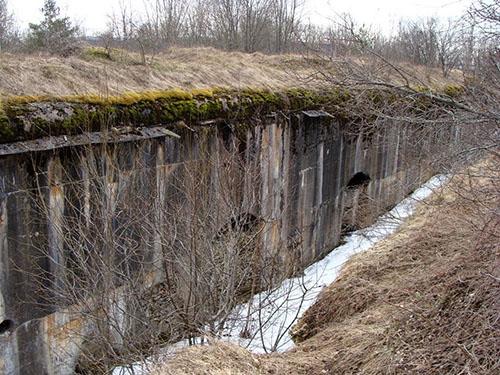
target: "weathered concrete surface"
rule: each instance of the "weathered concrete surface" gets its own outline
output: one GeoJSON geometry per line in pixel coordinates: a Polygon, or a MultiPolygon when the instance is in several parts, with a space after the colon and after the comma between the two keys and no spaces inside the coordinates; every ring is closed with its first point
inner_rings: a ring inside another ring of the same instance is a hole
{"type": "MultiPolygon", "coordinates": [[[[321,113],[306,113],[270,116],[268,122],[239,127],[222,123],[194,129],[192,136],[178,138],[169,133],[159,136],[119,144],[110,151],[95,145],[86,149],[81,143],[71,145],[72,139],[52,150],[5,155],[0,158],[0,319],[15,319],[20,325],[14,333],[0,337],[0,372],[8,375],[35,374],[60,375],[72,374],[84,338],[91,329],[85,319],[59,309],[45,293],[53,286],[57,287],[59,274],[70,250],[66,248],[64,215],[72,215],[72,184],[77,184],[86,194],[78,201],[79,213],[89,220],[96,220],[90,201],[94,182],[89,179],[85,163],[97,154],[109,166],[99,172],[104,186],[101,197],[113,217],[122,202],[120,192],[124,188],[133,189],[136,183],[150,192],[136,191],[136,198],[155,196],[155,202],[151,205],[158,222],[165,220],[161,214],[169,203],[167,196],[173,196],[170,191],[177,166],[200,157],[199,149],[206,149],[214,156],[230,151],[238,151],[258,175],[258,185],[238,193],[241,201],[250,200],[249,191],[257,197],[257,204],[253,204],[254,213],[265,219],[261,237],[263,254],[276,254],[280,260],[277,265],[288,272],[297,271],[325,255],[339,243],[343,224],[352,227],[365,224],[378,213],[399,200],[427,177],[429,172],[423,150],[442,145],[443,139],[429,138],[422,142],[422,133],[413,132],[411,136],[399,124],[388,122],[370,134],[321,113]],[[371,178],[365,187],[345,189],[353,174],[361,171],[371,178]]],[[[153,285],[162,280],[160,240],[156,237],[143,244],[144,257],[151,265],[148,284],[153,285]]],[[[103,231],[112,230],[116,225],[112,218],[103,231]]],[[[222,193],[214,187],[214,200],[222,193]]]]}

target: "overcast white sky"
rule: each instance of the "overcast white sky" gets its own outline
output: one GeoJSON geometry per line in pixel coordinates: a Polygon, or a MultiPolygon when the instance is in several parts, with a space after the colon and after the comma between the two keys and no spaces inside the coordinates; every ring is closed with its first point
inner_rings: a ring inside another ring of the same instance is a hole
{"type": "MultiPolygon", "coordinates": [[[[305,17],[316,23],[323,22],[327,19],[333,17],[336,13],[348,12],[359,22],[389,32],[392,26],[401,18],[424,18],[430,16],[437,16],[444,19],[460,16],[470,4],[472,0],[306,0],[308,4],[305,17]]],[[[82,24],[88,32],[103,31],[106,26],[107,16],[119,8],[120,0],[56,0],[63,13],[82,24]]],[[[29,22],[38,23],[42,17],[40,9],[43,5],[44,0],[8,0],[10,9],[15,13],[16,18],[21,24],[24,29],[29,22]]],[[[143,9],[143,0],[121,0],[127,3],[132,4],[139,9],[143,9]]]]}

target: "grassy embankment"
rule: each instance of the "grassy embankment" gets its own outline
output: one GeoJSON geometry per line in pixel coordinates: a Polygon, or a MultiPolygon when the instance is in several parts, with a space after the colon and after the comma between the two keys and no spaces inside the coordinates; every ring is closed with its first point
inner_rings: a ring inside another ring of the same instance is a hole
{"type": "MultiPolygon", "coordinates": [[[[0,60],[0,143],[33,140],[48,136],[72,135],[121,127],[130,132],[137,128],[160,125],[181,133],[188,127],[209,120],[223,120],[241,123],[251,119],[261,118],[273,111],[297,111],[303,109],[325,109],[338,118],[356,122],[356,116],[364,116],[359,105],[359,101],[368,100],[370,105],[382,105],[407,99],[376,88],[334,87],[316,78],[319,71],[335,74],[326,60],[296,56],[268,56],[257,54],[228,53],[209,49],[176,49],[152,59],[147,65],[139,64],[137,55],[122,51],[112,51],[108,54],[104,49],[88,48],[78,55],[67,58],[4,55],[0,60]]],[[[414,71],[428,76],[430,84],[447,95],[457,95],[457,86],[435,78],[437,74],[421,71],[415,66],[414,71]]],[[[418,78],[414,83],[420,88],[418,78]]],[[[425,107],[425,100],[420,103],[425,107]]]]}
{"type": "MultiPolygon", "coordinates": [[[[186,89],[198,89],[220,87],[235,89],[249,88],[272,89],[295,88],[300,87],[313,89],[324,85],[323,77],[317,75],[319,69],[329,74],[331,67],[327,60],[296,55],[264,55],[259,53],[247,54],[236,52],[224,52],[209,48],[173,49],[149,58],[147,65],[141,65],[139,55],[119,50],[111,50],[109,54],[104,48],[88,47],[79,54],[67,58],[42,56],[2,54],[0,58],[0,97],[16,95],[33,96],[71,96],[84,94],[103,97],[147,90],[186,89]]],[[[419,85],[424,82],[437,89],[462,82],[461,72],[452,72],[449,78],[444,79],[438,69],[408,66],[406,70],[414,77],[412,84],[419,85]]],[[[392,74],[393,81],[400,77],[392,74]]]]}

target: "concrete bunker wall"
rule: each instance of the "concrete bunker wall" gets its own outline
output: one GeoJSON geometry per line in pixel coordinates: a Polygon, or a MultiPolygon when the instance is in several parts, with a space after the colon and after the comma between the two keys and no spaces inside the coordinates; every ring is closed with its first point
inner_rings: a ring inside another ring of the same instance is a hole
{"type": "MultiPolygon", "coordinates": [[[[70,185],[76,181],[83,187],[90,184],[82,170],[82,158],[88,150],[104,159],[113,158],[119,170],[101,171],[109,195],[123,186],[133,186],[136,180],[146,182],[136,186],[148,186],[149,195],[137,190],[137,196],[157,197],[155,209],[161,210],[164,206],[172,175],[177,165],[198,159],[202,148],[219,160],[224,152],[237,152],[244,163],[252,163],[259,176],[259,184],[250,189],[258,199],[252,205],[250,213],[264,220],[264,228],[260,239],[264,255],[278,252],[282,267],[297,271],[325,255],[337,245],[341,237],[346,208],[355,207],[361,190],[347,187],[349,181],[359,172],[371,177],[363,187],[363,194],[372,204],[366,217],[361,222],[365,224],[388,206],[397,202],[429,175],[426,164],[409,139],[403,139],[404,130],[398,123],[388,122],[370,137],[329,116],[299,114],[275,115],[266,123],[228,125],[224,123],[197,127],[190,135],[178,138],[169,135],[133,142],[118,143],[112,146],[112,152],[99,145],[84,147],[69,147],[33,153],[28,152],[0,157],[0,320],[16,319],[17,329],[10,335],[0,335],[0,372],[7,374],[72,374],[86,331],[91,329],[84,320],[73,319],[67,311],[50,304],[33,280],[33,258],[37,263],[37,269],[50,275],[49,282],[57,283],[58,267],[53,257],[68,256],[60,228],[64,223],[63,216],[71,212],[65,204],[70,185]],[[48,217],[40,217],[40,211],[28,197],[34,193],[48,208],[48,217]],[[38,237],[43,239],[47,253],[41,257],[34,257],[38,237]],[[73,338],[66,337],[72,329],[80,333],[73,338]],[[143,160],[138,166],[135,160],[143,160]]],[[[145,255],[153,265],[158,256],[153,240],[143,244],[145,255]]],[[[162,281],[162,272],[152,272],[150,285],[162,281]]],[[[361,216],[351,212],[350,225],[355,226],[361,216]]],[[[241,191],[237,198],[243,203],[249,198],[241,191]]],[[[221,223],[228,222],[232,216],[228,214],[221,223]]]]}

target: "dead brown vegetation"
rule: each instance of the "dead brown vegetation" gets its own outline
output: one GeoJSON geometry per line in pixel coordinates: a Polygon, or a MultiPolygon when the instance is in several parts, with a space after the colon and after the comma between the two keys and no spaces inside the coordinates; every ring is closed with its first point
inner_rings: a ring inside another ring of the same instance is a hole
{"type": "Polygon", "coordinates": [[[198,375],[209,374],[220,375],[267,374],[266,368],[261,358],[257,355],[253,355],[243,348],[223,342],[219,342],[213,345],[192,347],[179,351],[175,355],[176,359],[173,361],[169,361],[167,366],[161,366],[157,369],[150,372],[150,375],[172,375],[185,374],[198,375]]]}
{"type": "Polygon", "coordinates": [[[500,367],[500,271],[499,245],[500,227],[498,211],[498,159],[487,162],[454,176],[446,188],[435,193],[399,231],[370,250],[352,258],[334,283],[323,291],[317,303],[309,309],[294,330],[296,340],[304,341],[288,353],[256,357],[226,344],[219,344],[202,348],[188,349],[174,360],[166,363],[158,374],[184,373],[223,374],[259,373],[296,374],[498,374],[500,367]],[[241,367],[240,361],[250,362],[251,367],[241,367]],[[217,367],[211,367],[210,363],[217,363],[217,367]]]}
{"type": "Polygon", "coordinates": [[[65,95],[86,94],[113,95],[126,92],[175,88],[203,88],[216,86],[234,88],[275,88],[300,86],[298,78],[293,73],[286,61],[291,61],[295,69],[307,69],[294,63],[301,57],[285,56],[267,56],[259,53],[247,54],[236,52],[225,52],[209,48],[173,49],[149,59],[146,65],[141,64],[139,55],[120,50],[112,50],[109,54],[102,48],[91,48],[84,49],[81,54],[66,58],[26,55],[3,54],[0,60],[0,95],[65,95]]]}
{"type": "MultiPolygon", "coordinates": [[[[98,95],[102,97],[130,92],[179,88],[185,89],[221,87],[232,88],[270,88],[274,89],[304,87],[309,89],[326,85],[323,78],[317,71],[330,65],[327,61],[313,57],[306,57],[298,55],[266,55],[259,53],[226,52],[212,48],[172,48],[166,52],[149,58],[146,64],[141,64],[141,57],[137,54],[118,49],[108,50],[98,47],[83,48],[79,54],[68,57],[4,54],[0,58],[0,96],[22,95],[35,96],[45,95],[54,96],[62,96],[84,94],[98,95]]],[[[461,83],[461,72],[456,72],[447,79],[443,79],[438,69],[409,66],[405,68],[418,78],[413,80],[412,84],[418,85],[422,82],[439,89],[446,85],[461,83]]]]}
{"type": "Polygon", "coordinates": [[[498,320],[500,313],[500,265],[498,255],[498,218],[494,213],[498,204],[494,197],[498,187],[495,179],[471,177],[479,174],[477,169],[455,177],[447,189],[434,196],[399,232],[370,251],[353,259],[336,282],[323,292],[319,300],[308,312],[296,328],[295,334],[302,339],[313,337],[304,343],[306,347],[330,335],[328,341],[337,340],[338,357],[330,358],[325,365],[329,373],[395,374],[452,374],[465,373],[476,374],[497,373],[499,367],[500,339],[498,320]]]}

